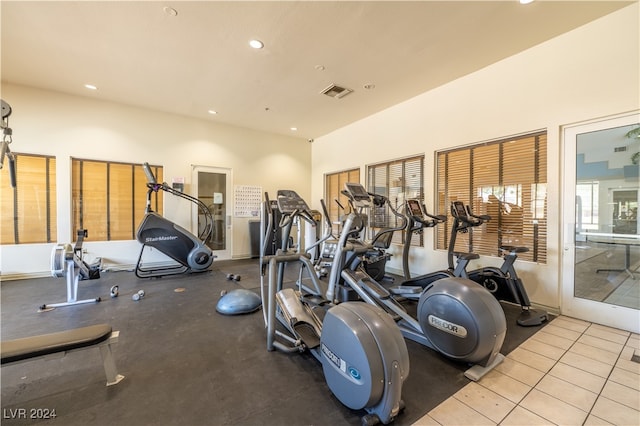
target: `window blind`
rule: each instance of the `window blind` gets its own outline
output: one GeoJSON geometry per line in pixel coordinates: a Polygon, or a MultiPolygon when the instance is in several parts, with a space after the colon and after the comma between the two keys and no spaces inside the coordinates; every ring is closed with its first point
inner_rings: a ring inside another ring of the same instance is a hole
{"type": "MultiPolygon", "coordinates": [[[[458,235],[455,250],[495,256],[501,255],[499,247],[504,245],[527,246],[530,252],[520,254],[519,258],[546,264],[547,246],[547,219],[546,188],[547,140],[545,131],[532,134],[437,153],[437,208],[439,214],[449,214],[449,205],[457,199],[471,206],[473,213],[491,215],[490,221],[466,234],[458,235]]],[[[438,249],[447,249],[453,220],[437,230],[436,244],[438,249]]]]}
{"type": "Polygon", "coordinates": [[[348,209],[347,197],[340,192],[344,189],[344,184],[348,182],[360,182],[360,169],[356,168],[328,174],[325,175],[325,196],[324,200],[328,209],[332,226],[332,230],[336,236],[340,231],[339,221],[342,222],[342,217],[345,213],[335,201],[338,200],[342,206],[348,209]]]}
{"type": "MultiPolygon", "coordinates": [[[[412,198],[419,199],[422,204],[424,200],[423,178],[424,174],[424,156],[416,156],[367,166],[367,191],[387,197],[397,211],[404,212],[404,205],[406,200],[412,198]]],[[[370,213],[370,238],[381,229],[398,226],[402,221],[390,212],[387,206],[382,207],[373,207],[370,213]]],[[[395,232],[391,243],[402,244],[405,240],[405,232],[395,232]]],[[[415,246],[422,246],[423,242],[422,234],[419,234],[419,238],[413,238],[411,244],[415,246]]]]}
{"type": "MultiPolygon", "coordinates": [[[[135,234],[138,225],[142,220],[146,206],[147,180],[143,169],[140,164],[101,161],[81,159],[72,159],[72,201],[73,229],[87,229],[93,241],[103,241],[135,239],[135,234]]],[[[162,191],[152,194],[152,209],[162,215],[162,191]]],[[[151,166],[158,182],[162,182],[163,176],[163,169],[159,166],[151,166]]]]}
{"type": "Polygon", "coordinates": [[[2,244],[50,243],[57,240],[56,176],[56,162],[55,157],[29,154],[14,153],[16,170],[16,188],[11,187],[9,173],[0,173],[1,209],[1,224],[0,239],[2,244]]]}

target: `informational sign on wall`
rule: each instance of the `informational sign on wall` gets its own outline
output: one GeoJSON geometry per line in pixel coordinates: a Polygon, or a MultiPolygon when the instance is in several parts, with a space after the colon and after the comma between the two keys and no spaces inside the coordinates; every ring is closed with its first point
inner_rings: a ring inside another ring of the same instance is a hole
{"type": "Polygon", "coordinates": [[[183,192],[184,192],[184,177],[173,177],[172,180],[172,188],[178,191],[183,192]]]}
{"type": "Polygon", "coordinates": [[[235,201],[234,206],[234,217],[259,217],[260,207],[262,199],[262,186],[240,185],[235,185],[234,190],[234,197],[235,201]]]}

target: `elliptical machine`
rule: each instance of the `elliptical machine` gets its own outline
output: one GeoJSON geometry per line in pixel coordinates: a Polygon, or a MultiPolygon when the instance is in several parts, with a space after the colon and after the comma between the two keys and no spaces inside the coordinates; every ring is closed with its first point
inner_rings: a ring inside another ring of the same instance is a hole
{"type": "MultiPolygon", "coordinates": [[[[354,257],[358,262],[362,262],[365,269],[368,274],[377,281],[388,279],[393,280],[385,273],[386,264],[392,256],[388,251],[392,242],[393,236],[396,231],[402,232],[406,227],[407,223],[406,218],[391,207],[391,211],[396,218],[397,225],[384,228],[371,237],[370,249],[365,253],[358,256],[354,257]]],[[[365,230],[368,225],[368,216],[361,210],[358,215],[362,219],[357,228],[352,230],[349,238],[356,236],[360,236],[360,232],[365,230]]],[[[344,218],[354,209],[354,203],[351,199],[354,195],[348,191],[342,190],[342,194],[346,196],[349,201],[349,206],[351,210],[347,212],[342,204],[336,199],[335,201],[343,212],[345,212],[344,218]]],[[[379,197],[372,193],[372,200],[371,209],[384,208],[387,201],[385,197],[379,197]]],[[[331,244],[326,244],[323,253],[328,252],[332,257],[339,238],[332,237],[331,244]],[[329,246],[329,251],[325,248],[329,246]]],[[[327,222],[327,226],[331,226],[329,214],[323,201],[322,205],[327,222]]],[[[375,217],[375,212],[370,215],[375,217]]]]}
{"type": "MultiPolygon", "coordinates": [[[[346,267],[341,270],[342,285],[346,285],[353,289],[361,299],[370,304],[381,307],[394,317],[403,336],[432,349],[454,360],[473,365],[464,373],[467,378],[477,381],[497,365],[503,361],[504,357],[500,352],[506,333],[506,322],[503,310],[498,302],[487,290],[468,279],[457,277],[447,277],[431,282],[415,297],[418,301],[416,317],[410,315],[394,294],[371,278],[362,267],[350,268],[346,267]]],[[[357,213],[358,207],[364,207],[372,202],[370,196],[361,184],[347,183],[344,188],[351,193],[355,208],[345,221],[342,235],[335,254],[336,261],[344,261],[350,253],[364,253],[370,248],[362,241],[348,241],[347,237],[355,224],[362,222],[357,213]]],[[[330,283],[326,298],[330,300],[338,293],[337,286],[330,283]]],[[[412,299],[404,299],[411,303],[412,299]]]]}
{"type": "MultiPolygon", "coordinates": [[[[520,305],[522,310],[516,322],[521,326],[537,326],[548,320],[548,312],[531,309],[531,304],[527,293],[521,280],[518,276],[514,266],[518,253],[528,252],[528,247],[503,245],[499,248],[503,254],[503,264],[499,267],[485,267],[468,272],[465,270],[457,276],[465,276],[486,288],[496,299],[520,305]]],[[[453,262],[454,250],[457,234],[469,232],[469,230],[491,220],[490,215],[474,215],[470,207],[461,201],[454,201],[451,206],[451,212],[454,219],[449,247],[448,259],[450,268],[453,262]]]]}
{"type": "Polygon", "coordinates": [[[267,351],[279,350],[290,353],[308,351],[321,363],[327,385],[341,403],[354,410],[364,410],[368,413],[362,418],[363,425],[387,424],[394,420],[404,407],[401,397],[402,386],[409,373],[409,359],[406,344],[392,319],[381,308],[358,302],[351,302],[335,305],[316,294],[303,293],[301,288],[283,288],[284,264],[297,264],[307,271],[316,288],[320,288],[321,284],[308,254],[289,247],[291,226],[298,220],[312,222],[313,218],[305,201],[293,191],[280,190],[277,197],[278,207],[282,215],[279,227],[283,230],[282,237],[283,246],[276,254],[261,257],[261,272],[268,266],[268,289],[265,295],[263,278],[261,273],[261,287],[263,296],[265,326],[267,330],[267,351]]]}
{"type": "Polygon", "coordinates": [[[214,258],[212,251],[205,243],[211,238],[213,221],[211,213],[205,204],[196,198],[176,190],[164,183],[158,184],[148,163],[144,162],[143,167],[147,180],[147,197],[145,215],[138,228],[136,238],[142,245],[134,273],[140,278],[146,278],[194,272],[202,272],[208,270],[212,263],[214,258]],[[203,230],[197,237],[190,232],[153,211],[151,207],[151,194],[160,190],[185,199],[197,205],[205,219],[203,230]],[[176,262],[167,266],[144,266],[143,261],[143,254],[148,246],[156,249],[176,262]]]}

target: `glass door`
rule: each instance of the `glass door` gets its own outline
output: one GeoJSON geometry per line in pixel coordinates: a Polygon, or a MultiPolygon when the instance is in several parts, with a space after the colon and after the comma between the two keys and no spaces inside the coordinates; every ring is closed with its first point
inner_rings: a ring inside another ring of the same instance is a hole
{"type": "Polygon", "coordinates": [[[640,238],[637,221],[638,193],[640,187],[638,157],[640,150],[640,115],[636,113],[565,127],[563,131],[563,216],[562,297],[561,304],[562,314],[634,332],[640,332],[640,238]]]}
{"type": "MultiPolygon", "coordinates": [[[[192,180],[196,197],[207,206],[212,218],[212,232],[207,244],[212,250],[217,260],[231,259],[232,252],[231,248],[232,236],[232,204],[230,199],[232,180],[230,169],[219,168],[204,166],[192,166],[192,180]]],[[[202,230],[206,223],[202,212],[194,211],[194,216],[192,222],[197,228],[194,232],[202,230]]]]}

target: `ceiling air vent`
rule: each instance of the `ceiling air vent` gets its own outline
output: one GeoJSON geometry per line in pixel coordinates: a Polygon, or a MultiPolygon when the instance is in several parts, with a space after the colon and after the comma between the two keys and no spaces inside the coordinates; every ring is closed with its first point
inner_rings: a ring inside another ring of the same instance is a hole
{"type": "Polygon", "coordinates": [[[331,84],[331,85],[324,89],[321,93],[327,95],[327,96],[339,99],[354,91],[350,89],[338,86],[334,84],[331,84]]]}
{"type": "Polygon", "coordinates": [[[614,147],[614,152],[623,152],[627,151],[627,146],[624,146],[620,147],[614,147]]]}

